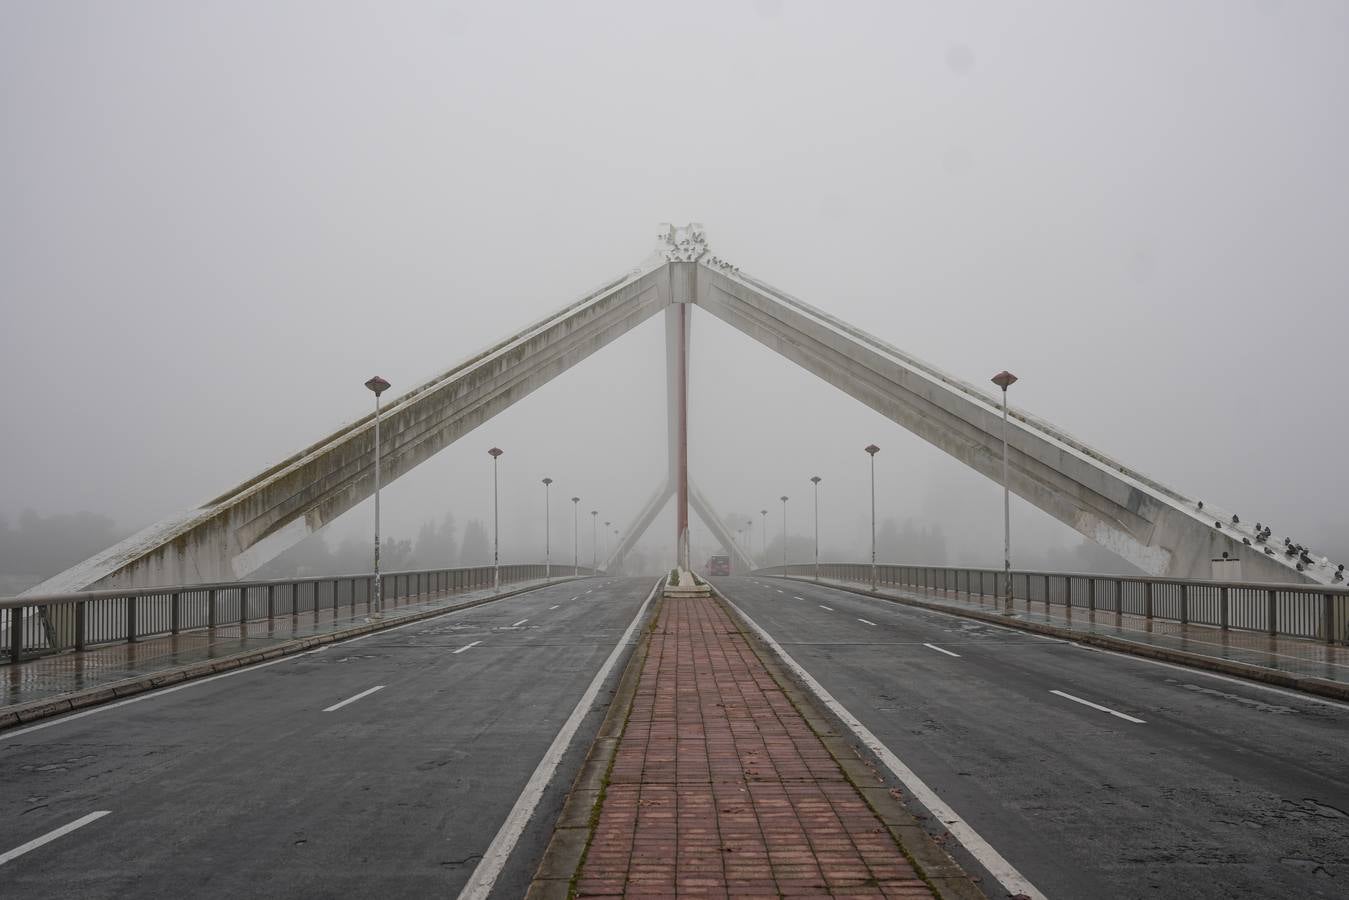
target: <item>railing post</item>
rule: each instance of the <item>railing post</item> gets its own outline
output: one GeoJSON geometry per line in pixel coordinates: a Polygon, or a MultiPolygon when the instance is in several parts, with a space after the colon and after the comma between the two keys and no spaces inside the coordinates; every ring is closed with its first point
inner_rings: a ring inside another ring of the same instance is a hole
{"type": "Polygon", "coordinates": [[[1268,634],[1272,636],[1277,635],[1278,631],[1277,612],[1277,590],[1272,588],[1267,591],[1267,618],[1268,634]]]}
{"type": "Polygon", "coordinates": [[[208,628],[216,628],[216,590],[211,588],[208,592],[208,628]]]}
{"type": "Polygon", "coordinates": [[[1331,644],[1335,643],[1334,626],[1334,595],[1330,593],[1323,594],[1323,633],[1325,642],[1331,644]]]}
{"type": "Polygon", "coordinates": [[[1145,618],[1151,620],[1153,617],[1153,582],[1149,580],[1145,582],[1145,607],[1144,612],[1145,618]]]}
{"type": "Polygon", "coordinates": [[[76,651],[83,651],[86,647],[86,601],[77,601],[75,609],[75,636],[74,646],[76,651]]]}
{"type": "Polygon", "coordinates": [[[1229,629],[1230,621],[1230,598],[1229,589],[1226,585],[1220,588],[1220,628],[1225,631],[1229,629]]]}
{"type": "Polygon", "coordinates": [[[23,648],[23,607],[17,606],[10,609],[10,643],[9,654],[11,663],[17,663],[21,661],[23,648]]]}
{"type": "Polygon", "coordinates": [[[182,601],[181,592],[176,591],[172,593],[171,602],[171,633],[177,635],[181,629],[181,609],[182,601]]]}
{"type": "Polygon", "coordinates": [[[248,594],[248,590],[246,586],[239,587],[239,623],[242,629],[248,619],[247,612],[248,594]]]}
{"type": "Polygon", "coordinates": [[[1180,614],[1180,618],[1181,624],[1188,624],[1189,620],[1189,597],[1188,584],[1181,583],[1180,614]]]}
{"type": "Polygon", "coordinates": [[[1050,610],[1050,601],[1051,597],[1050,586],[1050,577],[1048,573],[1043,576],[1044,584],[1044,590],[1045,612],[1046,616],[1049,616],[1050,610]]]}
{"type": "Polygon", "coordinates": [[[126,596],[126,616],[127,642],[135,642],[137,639],[136,633],[137,627],[137,607],[136,596],[126,596]]]}
{"type": "Polygon", "coordinates": [[[1096,608],[1096,581],[1094,577],[1088,577],[1088,608],[1089,612],[1094,612],[1096,608]]]}
{"type": "Polygon", "coordinates": [[[269,584],[267,594],[267,617],[269,622],[275,618],[275,584],[269,584]]]}

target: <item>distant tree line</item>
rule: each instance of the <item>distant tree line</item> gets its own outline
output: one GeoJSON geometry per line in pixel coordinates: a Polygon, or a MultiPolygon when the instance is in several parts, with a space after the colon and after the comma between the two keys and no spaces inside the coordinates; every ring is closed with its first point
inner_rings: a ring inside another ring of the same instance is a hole
{"type": "Polygon", "coordinates": [[[127,535],[108,516],[87,512],[43,516],[30,509],[24,509],[13,525],[0,515],[0,575],[26,577],[35,582],[56,574],[117,542],[127,535]]]}

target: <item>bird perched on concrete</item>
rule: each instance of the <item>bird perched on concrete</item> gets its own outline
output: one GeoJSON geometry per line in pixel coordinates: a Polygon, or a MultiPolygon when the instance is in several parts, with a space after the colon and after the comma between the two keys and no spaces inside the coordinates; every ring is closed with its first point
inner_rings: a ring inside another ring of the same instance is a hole
{"type": "Polygon", "coordinates": [[[1247,545],[1251,545],[1251,542],[1249,538],[1245,537],[1243,537],[1243,544],[1247,545]]]}
{"type": "Polygon", "coordinates": [[[1197,507],[1199,510],[1203,510],[1204,506],[1204,504],[1202,500],[1198,502],[1197,507]]]}
{"type": "Polygon", "coordinates": [[[1240,520],[1237,514],[1233,514],[1231,518],[1232,524],[1239,524],[1240,520]]]}
{"type": "Polygon", "coordinates": [[[1269,547],[1267,545],[1264,549],[1264,553],[1271,556],[1275,555],[1273,550],[1269,547]]]}
{"type": "Polygon", "coordinates": [[[1221,521],[1215,521],[1215,527],[1219,529],[1222,529],[1222,525],[1221,521]]]}

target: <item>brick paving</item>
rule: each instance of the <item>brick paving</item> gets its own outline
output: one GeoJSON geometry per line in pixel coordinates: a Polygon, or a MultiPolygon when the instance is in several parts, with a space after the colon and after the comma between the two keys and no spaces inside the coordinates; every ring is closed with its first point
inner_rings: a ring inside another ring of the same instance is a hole
{"type": "Polygon", "coordinates": [[[592,840],[577,883],[580,896],[673,897],[821,897],[930,898],[934,896],[898,848],[890,834],[845,777],[837,762],[782,692],[717,600],[701,598],[665,601],[654,632],[592,840]]]}

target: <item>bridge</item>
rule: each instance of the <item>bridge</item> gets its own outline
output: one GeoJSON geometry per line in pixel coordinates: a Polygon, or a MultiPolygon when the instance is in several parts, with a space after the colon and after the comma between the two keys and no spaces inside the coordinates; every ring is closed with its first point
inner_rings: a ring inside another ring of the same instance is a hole
{"type": "Polygon", "coordinates": [[[1349,601],[1341,567],[1225,509],[1167,486],[1024,411],[748,274],[713,251],[702,225],[662,225],[648,260],[198,506],[157,523],[0,605],[0,782],[0,880],[28,896],[434,894],[485,897],[607,895],[1143,896],[1329,896],[1349,875],[1349,786],[1342,755],[1349,724],[1349,601]],[[835,562],[758,569],[688,465],[690,322],[698,310],[732,326],[1138,567],[1139,576],[835,562]],[[263,565],[567,370],[659,314],[665,320],[666,470],[598,567],[523,565],[258,580],[263,565]],[[635,545],[672,504],[671,578],[620,575],[635,545]],[[699,580],[689,546],[690,516],[697,516],[733,559],[733,576],[699,580]]]}

